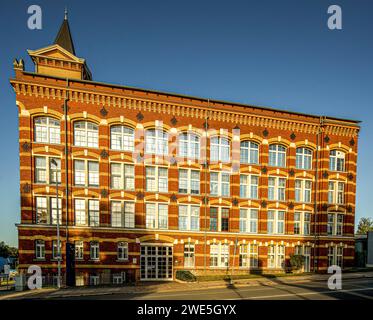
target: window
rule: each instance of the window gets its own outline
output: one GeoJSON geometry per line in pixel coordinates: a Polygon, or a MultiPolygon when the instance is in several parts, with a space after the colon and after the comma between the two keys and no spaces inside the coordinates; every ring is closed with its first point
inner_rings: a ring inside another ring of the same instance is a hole
{"type": "Polygon", "coordinates": [[[302,147],[298,147],[300,148],[296,148],[296,167],[297,169],[310,170],[312,169],[312,151],[309,149],[302,147]]]}
{"type": "MultiPolygon", "coordinates": [[[[57,224],[57,203],[56,198],[50,197],[41,197],[37,196],[35,199],[36,209],[36,223],[39,224],[57,224]]],[[[62,200],[60,197],[58,200],[58,205],[59,223],[62,224],[62,200]]]]}
{"type": "Polygon", "coordinates": [[[186,158],[199,159],[200,153],[200,141],[199,136],[193,133],[183,133],[179,135],[179,156],[182,157],[186,158]]]}
{"type": "Polygon", "coordinates": [[[59,252],[58,249],[58,242],[57,240],[53,240],[52,243],[52,259],[53,259],[57,260],[61,255],[62,251],[61,250],[61,241],[59,247],[59,252]]]}
{"type": "Polygon", "coordinates": [[[259,176],[253,175],[240,175],[240,198],[258,199],[258,192],[259,176]]]}
{"type": "Polygon", "coordinates": [[[99,206],[99,200],[90,200],[92,199],[88,200],[89,210],[89,226],[98,226],[100,225],[99,206]]]}
{"type": "Polygon", "coordinates": [[[80,186],[98,187],[99,185],[99,163],[95,161],[81,160],[74,160],[74,179],[75,185],[80,186]]]}
{"type": "Polygon", "coordinates": [[[268,246],[267,267],[270,268],[282,268],[282,270],[285,266],[285,246],[281,245],[270,245],[268,246]]]}
{"type": "Polygon", "coordinates": [[[330,153],[329,167],[330,171],[345,171],[345,153],[341,151],[333,150],[331,150],[330,153]]]}
{"type": "Polygon", "coordinates": [[[269,146],[269,166],[285,167],[286,165],[286,149],[284,146],[276,144],[273,144],[269,146]]]}
{"type": "Polygon", "coordinates": [[[210,207],[210,231],[228,231],[229,229],[229,208],[217,207],[210,207]]]}
{"type": "Polygon", "coordinates": [[[195,263],[195,247],[193,243],[185,243],[184,246],[184,267],[189,268],[190,268],[194,267],[195,263]]]}
{"type": "Polygon", "coordinates": [[[302,212],[296,211],[294,214],[294,234],[303,235],[309,235],[310,233],[311,218],[311,214],[308,212],[302,212]]]}
{"type": "Polygon", "coordinates": [[[307,203],[311,202],[312,182],[311,180],[297,179],[295,181],[295,201],[298,202],[303,202],[307,203]]]}
{"type": "Polygon", "coordinates": [[[216,196],[229,197],[230,193],[230,175],[229,173],[221,172],[210,172],[210,194],[214,196],[216,196]]]}
{"type": "Polygon", "coordinates": [[[285,201],[286,178],[274,177],[269,177],[268,180],[268,199],[271,200],[281,201],[285,201]]]}
{"type": "Polygon", "coordinates": [[[111,188],[114,189],[133,190],[135,189],[135,185],[134,166],[129,164],[117,163],[111,163],[111,188]]]}
{"type": "Polygon", "coordinates": [[[328,249],[328,267],[335,265],[336,265],[342,268],[343,266],[343,246],[329,246],[328,249]]]}
{"type": "Polygon", "coordinates": [[[179,230],[187,230],[198,231],[199,229],[200,209],[201,208],[197,206],[185,205],[179,205],[179,230]]]}
{"type": "Polygon", "coordinates": [[[84,245],[83,241],[75,241],[75,259],[78,260],[83,260],[84,258],[84,245]]]}
{"type": "Polygon", "coordinates": [[[258,245],[256,244],[241,244],[240,246],[239,267],[244,268],[257,268],[258,266],[258,245]]]}
{"type": "Polygon", "coordinates": [[[285,223],[285,211],[269,210],[268,209],[267,216],[267,233],[270,234],[284,234],[285,230],[284,231],[285,223]]]}
{"type": "Polygon", "coordinates": [[[257,143],[249,141],[242,141],[240,145],[240,162],[243,164],[258,164],[259,162],[259,146],[257,143]]]}
{"type": "Polygon", "coordinates": [[[211,138],[210,147],[210,160],[213,161],[229,162],[230,160],[230,144],[228,139],[223,137],[213,137],[211,138]]]}
{"type": "Polygon", "coordinates": [[[87,225],[86,213],[85,200],[83,199],[76,199],[74,200],[75,206],[75,225],[79,225],[83,226],[87,225]]]}
{"type": "Polygon", "coordinates": [[[35,258],[38,259],[45,259],[45,242],[42,240],[36,240],[35,243],[35,258]]]}
{"type": "Polygon", "coordinates": [[[166,204],[154,203],[146,203],[146,228],[157,229],[167,229],[168,227],[168,205],[166,204]]]}
{"type": "Polygon", "coordinates": [[[41,143],[60,144],[60,123],[59,121],[49,117],[37,117],[39,118],[35,118],[34,123],[35,137],[34,135],[35,142],[41,143]]]}
{"type": "Polygon", "coordinates": [[[245,233],[257,233],[258,223],[258,210],[256,209],[249,209],[241,208],[240,211],[240,232],[245,233]]]}
{"type": "Polygon", "coordinates": [[[115,150],[130,151],[134,151],[134,131],[132,128],[124,126],[118,125],[114,126],[112,126],[110,130],[111,134],[111,149],[115,150]]]}
{"type": "Polygon", "coordinates": [[[343,227],[344,215],[340,213],[328,213],[327,231],[328,235],[343,235],[343,227]]]}
{"type": "Polygon", "coordinates": [[[128,243],[124,242],[119,242],[117,246],[117,256],[118,260],[128,260],[128,243]]]}
{"type": "Polygon", "coordinates": [[[179,169],[179,193],[198,194],[200,194],[200,173],[198,170],[184,169],[179,169]]]}
{"type": "Polygon", "coordinates": [[[151,166],[153,167],[146,167],[146,191],[159,192],[168,192],[168,170],[167,168],[159,167],[151,166]]]}
{"type": "Polygon", "coordinates": [[[135,226],[135,203],[131,202],[111,201],[111,221],[112,227],[130,228],[134,228],[135,226]]]}
{"type": "Polygon", "coordinates": [[[99,242],[95,241],[91,241],[93,242],[90,242],[90,259],[93,260],[99,260],[99,242]]]}
{"type": "Polygon", "coordinates": [[[145,152],[149,154],[166,155],[168,154],[168,134],[165,132],[161,130],[157,129],[148,129],[150,130],[146,130],[145,141],[145,152]]]}
{"type": "Polygon", "coordinates": [[[95,124],[91,122],[85,121],[79,121],[74,123],[74,145],[76,146],[87,147],[98,148],[98,126],[95,124]]]}
{"type": "Polygon", "coordinates": [[[219,243],[221,244],[211,244],[210,247],[210,266],[213,267],[228,267],[229,265],[229,245],[227,244],[223,244],[219,243]]]}
{"type": "Polygon", "coordinates": [[[329,181],[328,200],[329,203],[332,204],[343,204],[344,202],[344,184],[343,182],[335,181],[329,181]]]}
{"type": "Polygon", "coordinates": [[[57,164],[57,171],[58,183],[61,183],[61,160],[57,158],[48,157],[40,156],[35,156],[35,162],[34,160],[35,168],[35,183],[54,184],[56,183],[56,167],[52,162],[53,159],[57,164]]]}

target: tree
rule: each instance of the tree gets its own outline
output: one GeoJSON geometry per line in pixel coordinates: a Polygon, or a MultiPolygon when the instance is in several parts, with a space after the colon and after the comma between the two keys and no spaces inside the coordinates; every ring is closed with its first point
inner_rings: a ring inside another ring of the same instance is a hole
{"type": "Polygon", "coordinates": [[[369,231],[373,231],[373,220],[370,218],[363,218],[365,217],[361,218],[358,224],[357,233],[358,234],[365,234],[369,231]]]}
{"type": "Polygon", "coordinates": [[[14,247],[11,247],[4,242],[2,242],[4,241],[0,242],[0,257],[8,258],[9,257],[17,257],[18,255],[18,249],[14,247]]]}

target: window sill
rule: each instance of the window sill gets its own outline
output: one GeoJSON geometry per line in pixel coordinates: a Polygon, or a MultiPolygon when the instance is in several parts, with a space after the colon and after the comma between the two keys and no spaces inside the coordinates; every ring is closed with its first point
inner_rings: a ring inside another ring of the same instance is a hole
{"type": "Polygon", "coordinates": [[[127,262],[129,262],[129,259],[117,259],[116,262],[122,263],[127,262]]]}
{"type": "Polygon", "coordinates": [[[91,262],[95,263],[100,262],[100,259],[89,259],[89,262],[91,262]]]}
{"type": "Polygon", "coordinates": [[[46,262],[46,259],[44,258],[34,258],[33,261],[42,262],[46,262]]]}

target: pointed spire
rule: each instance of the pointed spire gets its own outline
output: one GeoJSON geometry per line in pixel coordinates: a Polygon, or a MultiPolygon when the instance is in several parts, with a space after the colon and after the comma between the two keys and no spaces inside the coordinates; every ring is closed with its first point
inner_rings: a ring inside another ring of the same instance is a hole
{"type": "Polygon", "coordinates": [[[64,19],[58,33],[54,43],[59,45],[71,53],[75,55],[75,51],[73,42],[71,34],[67,16],[68,15],[67,10],[67,8],[65,8],[64,17],[64,19]]]}

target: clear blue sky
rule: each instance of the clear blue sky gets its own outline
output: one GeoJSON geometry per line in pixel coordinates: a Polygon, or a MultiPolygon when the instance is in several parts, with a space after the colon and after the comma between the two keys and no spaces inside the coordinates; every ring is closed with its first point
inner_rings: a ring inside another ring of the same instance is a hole
{"type": "Polygon", "coordinates": [[[17,244],[15,223],[19,221],[19,155],[17,113],[14,94],[9,83],[9,78],[13,76],[12,61],[14,57],[26,59],[26,69],[32,71],[32,64],[25,49],[37,49],[52,43],[62,22],[64,7],[68,8],[70,25],[78,57],[86,58],[95,80],[192,95],[274,107],[303,112],[363,120],[360,138],[358,168],[357,219],[363,216],[373,217],[373,209],[369,204],[372,191],[373,172],[372,168],[373,148],[368,147],[373,138],[372,82],[373,72],[373,1],[366,0],[330,1],[305,0],[281,1],[174,1],[162,0],[142,1],[36,1],[8,0],[1,3],[0,36],[1,43],[0,58],[0,99],[1,103],[0,134],[1,151],[0,164],[0,241],[4,240],[13,245],[17,244]],[[333,32],[327,28],[327,7],[332,4],[341,5],[343,12],[343,30],[333,32]],[[33,4],[41,5],[43,15],[43,29],[36,31],[27,29],[27,7],[33,4]]]}

